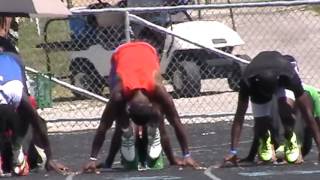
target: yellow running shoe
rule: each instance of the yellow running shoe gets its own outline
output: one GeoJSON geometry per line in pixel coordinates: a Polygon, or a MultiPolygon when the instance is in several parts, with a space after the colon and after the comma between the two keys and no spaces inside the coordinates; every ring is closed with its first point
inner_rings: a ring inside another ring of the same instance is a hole
{"type": "Polygon", "coordinates": [[[287,161],[287,162],[292,163],[293,163],[298,160],[300,153],[300,147],[297,141],[297,138],[295,133],[293,131],[292,134],[291,138],[286,140],[285,151],[285,157],[287,161]]]}
{"type": "Polygon", "coordinates": [[[273,146],[271,142],[271,138],[270,131],[268,131],[266,135],[265,136],[265,137],[259,139],[259,146],[258,151],[259,157],[262,161],[266,161],[267,162],[272,160],[273,154],[273,146]]]}

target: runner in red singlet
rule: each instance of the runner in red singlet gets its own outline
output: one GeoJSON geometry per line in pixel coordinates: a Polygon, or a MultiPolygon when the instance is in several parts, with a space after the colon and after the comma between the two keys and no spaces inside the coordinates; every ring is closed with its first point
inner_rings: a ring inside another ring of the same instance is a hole
{"type": "MultiPolygon", "coordinates": [[[[165,140],[161,140],[162,146],[170,162],[180,165],[191,166],[197,168],[200,166],[193,160],[189,151],[186,133],[180,119],[172,98],[163,85],[160,73],[159,60],[158,55],[154,47],[145,42],[136,41],[123,44],[117,48],[112,57],[112,69],[109,78],[109,84],[111,95],[110,99],[104,111],[92,145],[90,160],[84,167],[84,171],[96,171],[97,163],[97,156],[105,138],[106,131],[111,128],[114,120],[116,123],[116,132],[112,139],[112,143],[107,161],[112,161],[117,151],[120,149],[122,137],[131,132],[132,126],[130,120],[139,126],[146,126],[151,129],[155,129],[159,127],[161,137],[165,136],[165,140]],[[165,116],[174,129],[182,151],[183,159],[179,160],[173,156],[170,143],[164,131],[164,118],[165,116]]],[[[127,155],[130,158],[132,154],[129,147],[127,155]]]]}

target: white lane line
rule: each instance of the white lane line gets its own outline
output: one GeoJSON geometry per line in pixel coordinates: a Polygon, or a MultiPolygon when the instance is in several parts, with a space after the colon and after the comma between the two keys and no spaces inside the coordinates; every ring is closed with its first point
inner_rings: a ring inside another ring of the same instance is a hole
{"type": "Polygon", "coordinates": [[[72,175],[68,175],[66,178],[66,180],[73,180],[73,177],[77,175],[74,174],[70,174],[72,175]]]}
{"type": "Polygon", "coordinates": [[[73,180],[73,178],[77,175],[81,173],[79,172],[74,172],[76,173],[71,173],[67,176],[65,180],[73,180]]]}
{"type": "Polygon", "coordinates": [[[171,176],[151,176],[147,177],[137,176],[139,177],[134,177],[118,178],[113,178],[116,180],[160,180],[158,179],[167,180],[175,180],[182,179],[181,177],[171,176]]]}
{"type": "Polygon", "coordinates": [[[314,174],[319,174],[320,172],[320,170],[312,170],[308,171],[298,170],[294,171],[290,170],[292,171],[268,171],[254,172],[242,173],[238,173],[239,175],[252,177],[265,176],[284,175],[297,175],[314,174]]]}
{"type": "Polygon", "coordinates": [[[204,174],[210,178],[210,179],[215,180],[221,180],[219,177],[215,176],[212,172],[213,166],[211,166],[207,168],[204,172],[204,174]]]}

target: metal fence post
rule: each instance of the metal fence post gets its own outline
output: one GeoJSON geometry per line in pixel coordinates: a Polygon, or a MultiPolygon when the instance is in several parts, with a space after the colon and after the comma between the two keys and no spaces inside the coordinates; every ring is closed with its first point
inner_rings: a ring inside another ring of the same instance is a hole
{"type": "Polygon", "coordinates": [[[131,29],[130,26],[129,13],[127,10],[125,13],[125,33],[126,41],[129,42],[131,41],[130,34],[131,29]]]}

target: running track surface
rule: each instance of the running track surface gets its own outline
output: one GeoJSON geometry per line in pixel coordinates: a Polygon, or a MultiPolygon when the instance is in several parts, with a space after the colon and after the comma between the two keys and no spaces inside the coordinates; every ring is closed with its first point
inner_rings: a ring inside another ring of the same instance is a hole
{"type": "MultiPolygon", "coordinates": [[[[171,180],[179,179],[190,180],[204,180],[208,179],[219,180],[223,180],[238,179],[236,180],[271,179],[297,180],[306,179],[311,180],[320,178],[320,167],[317,163],[317,150],[314,146],[310,154],[305,159],[305,163],[301,165],[277,165],[269,164],[259,165],[253,164],[240,167],[224,168],[214,168],[214,166],[220,163],[229,148],[230,136],[230,130],[231,126],[230,122],[223,121],[210,124],[199,124],[187,125],[186,128],[188,133],[190,148],[193,158],[208,168],[205,170],[194,170],[190,168],[169,167],[167,164],[164,170],[132,171],[126,171],[120,168],[118,155],[115,162],[115,169],[111,170],[104,170],[99,174],[72,174],[64,176],[51,172],[47,173],[43,172],[33,173],[29,176],[20,178],[18,177],[12,177],[8,179],[22,179],[31,180],[50,179],[83,180],[98,180],[102,179],[109,180],[171,180]]],[[[80,170],[83,165],[89,160],[89,155],[94,134],[94,131],[84,131],[65,134],[51,134],[50,138],[53,150],[54,157],[68,166],[75,172],[80,170]]],[[[244,126],[239,149],[240,157],[244,157],[248,151],[251,142],[252,134],[252,120],[246,120],[244,126]]],[[[110,140],[113,130],[109,130],[106,139],[98,158],[102,161],[105,157],[109,148],[110,140]]],[[[174,151],[179,156],[181,152],[171,127],[168,127],[171,137],[171,142],[174,147],[174,151]]]]}

